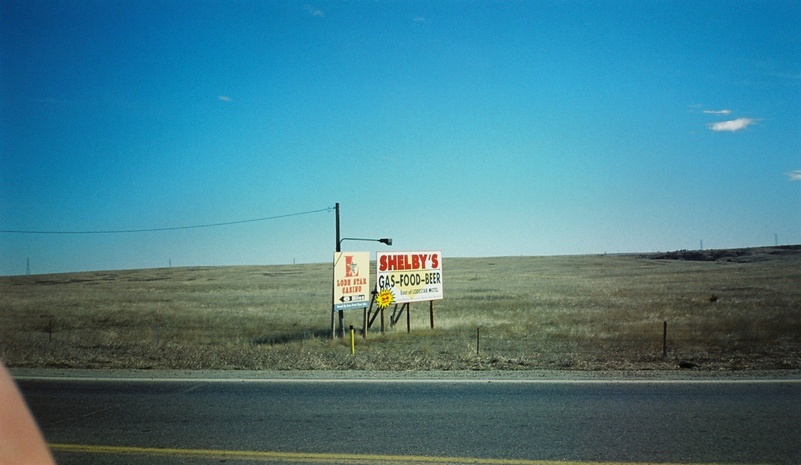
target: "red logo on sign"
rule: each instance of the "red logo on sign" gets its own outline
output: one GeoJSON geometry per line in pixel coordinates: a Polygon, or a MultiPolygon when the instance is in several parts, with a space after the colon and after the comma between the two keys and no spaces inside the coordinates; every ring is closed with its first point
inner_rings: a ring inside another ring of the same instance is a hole
{"type": "Polygon", "coordinates": [[[345,274],[346,277],[352,277],[359,276],[359,269],[358,264],[353,262],[353,256],[345,255],[345,261],[346,265],[345,274]]]}

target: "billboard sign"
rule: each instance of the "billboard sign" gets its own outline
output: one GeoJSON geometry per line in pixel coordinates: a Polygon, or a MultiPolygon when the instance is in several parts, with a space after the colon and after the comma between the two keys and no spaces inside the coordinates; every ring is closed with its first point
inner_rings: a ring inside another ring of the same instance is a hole
{"type": "Polygon", "coordinates": [[[371,298],[370,279],[370,252],[335,252],[334,257],[334,295],[333,310],[335,311],[369,307],[371,298]]]}
{"type": "Polygon", "coordinates": [[[393,303],[401,303],[437,300],[443,299],[442,259],[441,251],[416,251],[410,252],[377,253],[376,265],[378,289],[377,303],[381,307],[386,307],[393,303]]]}

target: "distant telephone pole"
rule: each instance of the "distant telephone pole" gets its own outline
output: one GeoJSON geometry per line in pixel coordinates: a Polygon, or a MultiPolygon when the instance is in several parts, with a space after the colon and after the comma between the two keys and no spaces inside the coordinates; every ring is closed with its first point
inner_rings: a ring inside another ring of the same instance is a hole
{"type": "Polygon", "coordinates": [[[774,236],[775,241],[775,245],[777,246],[779,245],[778,240],[778,235],[776,232],[774,236]]]}
{"type": "Polygon", "coordinates": [[[30,259],[28,256],[26,263],[26,275],[30,275],[31,274],[30,265],[30,259]]]}
{"type": "Polygon", "coordinates": [[[704,240],[700,240],[700,250],[702,251],[704,250],[703,241],[704,240]]]}

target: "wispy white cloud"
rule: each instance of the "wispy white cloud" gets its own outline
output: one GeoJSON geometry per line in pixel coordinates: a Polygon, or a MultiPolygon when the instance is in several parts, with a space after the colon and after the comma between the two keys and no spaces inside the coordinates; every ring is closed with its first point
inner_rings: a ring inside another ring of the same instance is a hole
{"type": "Polygon", "coordinates": [[[788,80],[797,84],[797,83],[801,82],[801,72],[791,73],[793,72],[786,72],[784,73],[776,73],[775,76],[779,78],[788,80]]]}
{"type": "Polygon", "coordinates": [[[52,104],[65,104],[74,103],[73,101],[65,99],[51,98],[34,98],[29,100],[35,103],[52,104]]]}
{"type": "Polygon", "coordinates": [[[413,19],[414,22],[423,23],[421,22],[426,22],[426,18],[422,16],[418,16],[413,19]]]}
{"type": "Polygon", "coordinates": [[[707,114],[720,115],[728,115],[732,113],[732,111],[728,109],[724,109],[722,110],[703,110],[703,113],[707,114]]]}
{"type": "Polygon", "coordinates": [[[304,8],[309,14],[315,17],[321,17],[321,18],[325,16],[325,13],[321,10],[311,5],[308,4],[304,6],[304,8]]]}
{"type": "Polygon", "coordinates": [[[742,130],[756,123],[757,120],[750,118],[737,118],[737,119],[725,121],[709,124],[708,126],[710,130],[718,132],[734,132],[742,130]]]}
{"type": "Polygon", "coordinates": [[[219,97],[218,95],[218,100],[222,101],[223,102],[231,102],[232,100],[232,98],[228,96],[224,95],[220,95],[219,97]]]}
{"type": "Polygon", "coordinates": [[[801,169],[800,169],[785,173],[788,177],[790,181],[801,181],[801,169]]]}

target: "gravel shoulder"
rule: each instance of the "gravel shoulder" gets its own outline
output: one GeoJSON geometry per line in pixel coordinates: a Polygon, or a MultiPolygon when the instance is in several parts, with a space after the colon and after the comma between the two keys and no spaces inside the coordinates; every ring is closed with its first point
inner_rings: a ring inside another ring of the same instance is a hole
{"type": "Polygon", "coordinates": [[[801,381],[801,370],[725,371],[682,370],[670,371],[641,370],[637,371],[588,371],[566,370],[504,371],[362,371],[358,370],[338,371],[293,371],[214,370],[111,370],[14,368],[10,370],[15,379],[37,379],[160,380],[243,380],[306,380],[323,381],[327,380],[346,381],[372,380],[403,381],[449,380],[458,381],[623,381],[752,381],[774,380],[801,381]]]}

